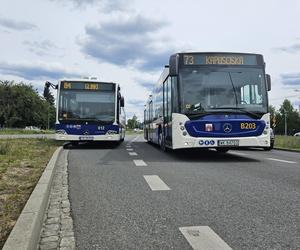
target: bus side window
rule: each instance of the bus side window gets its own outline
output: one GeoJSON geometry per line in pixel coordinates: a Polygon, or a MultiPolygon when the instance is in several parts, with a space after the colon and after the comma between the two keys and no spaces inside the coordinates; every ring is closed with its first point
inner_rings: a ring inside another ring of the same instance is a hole
{"type": "Polygon", "coordinates": [[[173,109],[172,107],[172,112],[178,113],[179,111],[179,99],[178,92],[179,94],[177,82],[177,77],[171,77],[172,85],[171,83],[172,87],[172,96],[173,98],[172,103],[173,109]]]}

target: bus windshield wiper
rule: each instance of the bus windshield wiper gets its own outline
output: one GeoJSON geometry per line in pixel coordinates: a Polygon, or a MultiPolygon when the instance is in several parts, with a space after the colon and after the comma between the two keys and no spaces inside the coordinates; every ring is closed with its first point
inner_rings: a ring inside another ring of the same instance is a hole
{"type": "Polygon", "coordinates": [[[221,110],[219,109],[223,110],[228,109],[242,111],[244,113],[248,114],[257,118],[261,118],[259,117],[261,116],[253,112],[249,111],[244,108],[232,107],[219,107],[215,108],[212,108],[218,110],[218,109],[221,110]]]}
{"type": "Polygon", "coordinates": [[[232,86],[233,90],[235,96],[236,106],[238,105],[238,99],[235,87],[233,82],[232,77],[230,72],[228,72],[230,81],[232,86]]]}
{"type": "Polygon", "coordinates": [[[209,112],[202,110],[204,111],[198,112],[190,112],[192,113],[188,112],[184,114],[187,115],[189,117],[195,117],[199,116],[199,117],[212,114],[214,113],[209,112]]]}

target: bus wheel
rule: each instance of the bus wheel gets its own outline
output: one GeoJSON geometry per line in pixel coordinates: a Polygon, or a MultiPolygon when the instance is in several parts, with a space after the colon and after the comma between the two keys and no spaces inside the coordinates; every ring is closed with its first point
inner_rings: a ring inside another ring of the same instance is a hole
{"type": "Polygon", "coordinates": [[[161,132],[159,136],[159,144],[160,148],[164,151],[166,151],[165,141],[164,141],[163,137],[163,133],[161,132]]]}
{"type": "Polygon", "coordinates": [[[74,148],[75,147],[79,145],[79,142],[77,141],[72,141],[71,144],[74,148]]]}
{"type": "Polygon", "coordinates": [[[216,148],[217,152],[220,153],[225,153],[229,151],[229,149],[227,148],[216,148]]]}

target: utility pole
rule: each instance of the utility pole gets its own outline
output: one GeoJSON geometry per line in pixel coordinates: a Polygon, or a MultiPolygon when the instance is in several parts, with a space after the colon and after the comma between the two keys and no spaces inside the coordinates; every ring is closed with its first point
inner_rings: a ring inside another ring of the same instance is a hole
{"type": "Polygon", "coordinates": [[[287,112],[284,108],[284,112],[285,124],[285,136],[287,136],[287,112]]]}
{"type": "Polygon", "coordinates": [[[49,130],[49,110],[50,104],[48,104],[48,110],[47,114],[48,112],[47,117],[47,130],[49,130]]]}

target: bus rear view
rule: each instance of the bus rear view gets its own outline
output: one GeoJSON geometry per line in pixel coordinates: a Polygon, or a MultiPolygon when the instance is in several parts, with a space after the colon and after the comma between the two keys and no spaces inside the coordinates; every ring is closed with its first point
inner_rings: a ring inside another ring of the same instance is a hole
{"type": "Polygon", "coordinates": [[[120,87],[115,83],[102,82],[91,80],[84,80],[60,80],[58,87],[57,112],[56,127],[56,139],[76,143],[80,141],[123,141],[125,134],[125,125],[124,100],[120,92],[120,87]]]}

